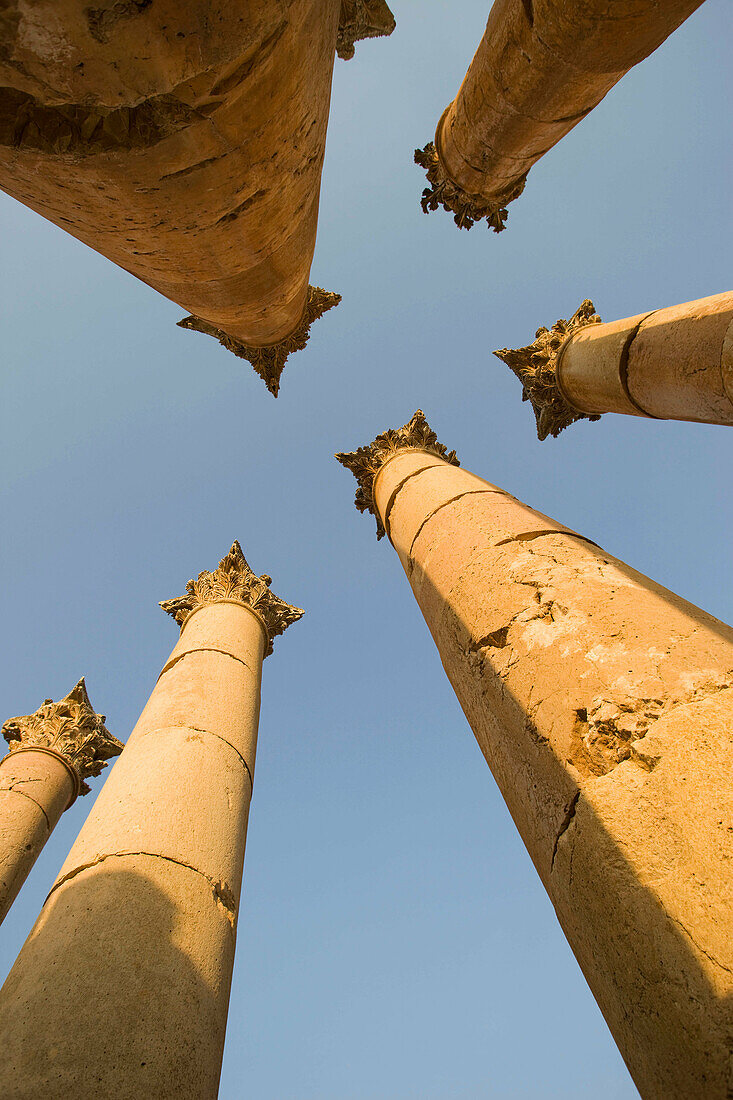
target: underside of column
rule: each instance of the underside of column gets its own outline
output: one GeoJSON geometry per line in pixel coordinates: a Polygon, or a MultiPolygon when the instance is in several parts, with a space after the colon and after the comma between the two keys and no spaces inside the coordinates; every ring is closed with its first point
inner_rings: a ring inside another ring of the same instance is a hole
{"type": "MultiPolygon", "coordinates": [[[[0,57],[0,187],[189,311],[183,326],[217,336],[226,347],[250,361],[275,395],[286,356],[306,344],[310,323],[338,302],[340,296],[309,286],[341,0],[288,0],[278,5],[259,0],[234,5],[222,0],[162,0],[89,7],[76,0],[42,0],[32,5],[10,0],[0,17],[4,49],[0,57]]],[[[347,4],[338,40],[347,44],[370,34],[389,33],[364,16],[365,0],[347,4]]]]}
{"type": "Polygon", "coordinates": [[[216,571],[200,573],[183,595],[162,604],[182,627],[180,637],[121,756],[65,862],[36,923],[0,993],[0,1014],[5,1022],[0,1054],[0,1095],[9,1100],[64,1100],[71,1095],[119,1100],[216,1100],[223,1053],[258,727],[262,660],[272,650],[272,639],[303,614],[268,591],[270,578],[253,574],[236,542],[216,571]]]}
{"type": "Polygon", "coordinates": [[[419,414],[404,428],[382,434],[372,445],[339,458],[359,479],[358,508],[374,513],[398,554],[453,687],[557,913],[566,935],[644,1099],[726,1096],[733,1015],[733,946],[729,928],[733,901],[730,773],[733,762],[733,631],[571,531],[458,466],[419,414]]]}
{"type": "Polygon", "coordinates": [[[671,419],[733,426],[733,292],[727,292],[680,305],[661,309],[603,324],[590,300],[585,300],[569,321],[560,318],[551,328],[538,328],[534,343],[518,349],[503,348],[494,353],[512,369],[523,385],[523,400],[532,403],[540,441],[582,419],[596,420],[606,411],[656,419],[671,419]]]}
{"type": "Polygon", "coordinates": [[[438,124],[434,141],[415,153],[416,162],[426,169],[429,186],[423,193],[422,205],[425,212],[441,207],[452,212],[457,226],[469,229],[482,218],[497,232],[503,230],[507,215],[506,205],[522,193],[530,167],[591,111],[629,69],[653,52],[700,4],[702,0],[562,0],[495,0],[490,12],[486,30],[456,98],[445,111],[438,124]]]}

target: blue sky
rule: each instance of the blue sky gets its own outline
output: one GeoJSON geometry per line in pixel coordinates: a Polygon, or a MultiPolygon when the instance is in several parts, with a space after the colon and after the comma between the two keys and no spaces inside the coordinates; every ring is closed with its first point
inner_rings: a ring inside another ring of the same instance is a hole
{"type": "MultiPolygon", "coordinates": [[[[723,428],[607,416],[540,445],[517,381],[490,351],[529,342],[538,326],[570,315],[585,296],[609,320],[729,289],[731,161],[728,132],[730,9],[724,0],[709,0],[653,56],[626,76],[595,111],[536,166],[503,234],[458,231],[448,214],[419,211],[423,174],[412,164],[412,151],[432,138],[436,120],[454,94],[486,23],[486,0],[456,4],[394,0],[398,27],[391,39],[361,44],[354,61],[336,64],[313,282],[343,294],[343,303],[315,325],[309,347],[288,362],[277,402],[250,368],[213,341],[174,326],[185,312],[11,199],[0,194],[3,402],[2,432],[3,719],[65,694],[82,674],[112,733],[126,739],[177,637],[156,601],[181,593],[189,576],[214,565],[237,537],[255,570],[272,574],[274,591],[307,610],[265,663],[259,746],[221,1097],[275,1100],[463,1100],[582,1096],[616,1100],[637,1095],[453,694],[395,555],[353,507],[354,480],[331,457],[407,420],[418,405],[462,464],[599,543],[612,553],[726,621],[733,619],[730,584],[732,434],[723,428]]],[[[93,800],[93,793],[64,815],[2,929],[0,968],[8,971],[93,800]]]]}

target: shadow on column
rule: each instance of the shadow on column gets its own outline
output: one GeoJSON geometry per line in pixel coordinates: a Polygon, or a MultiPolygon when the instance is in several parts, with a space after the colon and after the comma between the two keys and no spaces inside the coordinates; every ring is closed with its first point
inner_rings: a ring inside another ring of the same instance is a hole
{"type": "Polygon", "coordinates": [[[53,890],[0,995],[0,1011],[5,1025],[0,1057],[0,1092],[6,1100],[66,1100],[70,1095],[130,1100],[213,1099],[217,1094],[229,991],[219,992],[229,973],[219,960],[234,953],[235,917],[209,881],[192,869],[158,857],[134,854],[109,857],[53,890]]]}

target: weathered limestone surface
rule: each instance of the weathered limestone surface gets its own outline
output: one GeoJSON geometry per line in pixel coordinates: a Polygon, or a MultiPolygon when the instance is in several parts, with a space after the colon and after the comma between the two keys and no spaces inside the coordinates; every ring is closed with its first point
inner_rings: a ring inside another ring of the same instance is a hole
{"type": "Polygon", "coordinates": [[[627,71],[654,51],[700,4],[702,0],[556,0],[494,0],[486,30],[457,95],[439,121],[434,142],[416,152],[416,162],[426,169],[430,186],[423,192],[423,209],[427,211],[442,206],[453,213],[457,226],[467,228],[483,217],[497,233],[505,227],[506,205],[521,194],[530,167],[591,111],[627,71]]]}
{"type": "Polygon", "coordinates": [[[578,419],[598,419],[601,413],[614,412],[646,417],[733,425],[733,292],[727,292],[691,302],[602,324],[590,300],[585,300],[570,321],[559,320],[550,328],[538,328],[534,343],[519,349],[501,349],[494,354],[508,364],[523,384],[523,400],[531,401],[536,415],[539,439],[558,433],[578,419]]]}
{"type": "Polygon", "coordinates": [[[110,779],[90,814],[0,995],[0,1011],[6,1024],[0,1054],[0,1093],[11,1100],[77,1096],[159,1100],[212,1100],[217,1095],[233,962],[246,833],[256,747],[262,661],[274,637],[303,614],[268,591],[270,578],[253,575],[236,542],[217,570],[189,583],[186,595],[163,604],[182,626],[182,633],[110,779]]]}
{"type": "Polygon", "coordinates": [[[733,1018],[733,879],[729,873],[733,856],[733,691],[733,630],[617,560],[587,540],[479,478],[448,463],[429,443],[426,450],[382,452],[383,463],[369,483],[363,451],[338,457],[360,477],[360,493],[371,492],[372,509],[395,547],[454,689],[550,897],[566,935],[644,1099],[726,1097],[733,1018]]]}
{"type": "Polygon", "coordinates": [[[92,710],[83,678],[68,695],[56,703],[49,699],[33,714],[9,719],[3,724],[2,733],[11,748],[0,764],[0,922],[3,920],[61,815],[75,800],[78,794],[87,794],[90,789],[85,780],[100,773],[109,758],[119,755],[123,746],[104,726],[105,718],[92,710]]]}
{"type": "Polygon", "coordinates": [[[340,0],[253,0],[245,4],[222,0],[144,0],[91,7],[76,0],[8,1],[0,15],[0,187],[147,283],[247,352],[287,341],[305,319],[308,302],[308,278],[314,247],[340,0]]]}

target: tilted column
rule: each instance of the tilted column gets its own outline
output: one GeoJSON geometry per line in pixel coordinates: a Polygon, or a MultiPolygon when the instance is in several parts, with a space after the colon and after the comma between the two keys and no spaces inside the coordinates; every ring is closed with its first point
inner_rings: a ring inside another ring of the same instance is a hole
{"type": "Polygon", "coordinates": [[[496,233],[504,229],[508,204],[522,194],[529,169],[591,111],[628,70],[654,51],[700,4],[703,0],[631,0],[623,3],[604,0],[495,0],[490,11],[486,30],[457,95],[439,119],[434,142],[415,152],[415,162],[426,169],[429,186],[423,191],[422,206],[425,212],[441,207],[453,213],[457,226],[468,229],[483,218],[496,233]]]}
{"type": "Polygon", "coordinates": [[[188,310],[181,326],[216,336],[225,347],[251,362],[275,397],[287,355],[306,346],[311,323],[341,298],[308,283],[314,250],[335,49],[349,57],[356,39],[392,30],[378,0],[250,0],[236,5],[222,0],[163,0],[84,6],[76,0],[6,0],[0,25],[0,188],[188,310]]]}
{"type": "Polygon", "coordinates": [[[613,412],[645,417],[733,425],[733,291],[676,306],[659,309],[610,323],[602,323],[591,301],[586,299],[568,322],[560,318],[550,329],[541,327],[533,344],[514,350],[505,348],[495,352],[515,373],[523,384],[523,399],[533,403],[539,440],[555,435],[579,419],[597,420],[602,413],[613,412]]]}
{"type": "Polygon", "coordinates": [[[237,918],[257,734],[262,659],[272,650],[272,639],[303,614],[270,592],[270,578],[253,574],[236,542],[216,570],[188,583],[185,596],[161,604],[182,625],[180,637],[121,756],[70,853],[36,923],[0,993],[0,1013],[5,1024],[0,1053],[0,1095],[9,1100],[66,1100],[70,1095],[118,1100],[213,1100],[218,1090],[234,954],[237,918]]]}
{"type": "Polygon", "coordinates": [[[93,712],[83,677],[67,696],[55,703],[48,698],[34,714],[9,719],[2,725],[2,733],[9,745],[9,752],[0,763],[0,923],[3,920],[62,813],[73,804],[79,794],[87,794],[90,789],[85,779],[99,775],[107,760],[120,754],[123,746],[105,727],[105,716],[93,712]]]}
{"type": "Polygon", "coordinates": [[[452,685],[553,904],[564,931],[643,1098],[726,1097],[733,1013],[733,852],[731,767],[733,763],[733,630],[612,557],[587,540],[461,468],[418,413],[404,428],[382,434],[369,446],[336,457],[358,478],[357,507],[374,515],[396,549],[452,685]]]}

